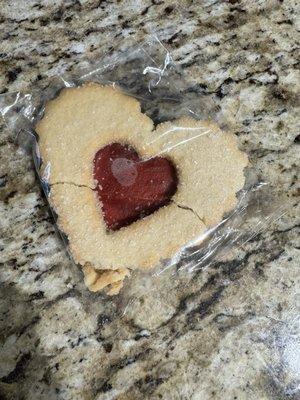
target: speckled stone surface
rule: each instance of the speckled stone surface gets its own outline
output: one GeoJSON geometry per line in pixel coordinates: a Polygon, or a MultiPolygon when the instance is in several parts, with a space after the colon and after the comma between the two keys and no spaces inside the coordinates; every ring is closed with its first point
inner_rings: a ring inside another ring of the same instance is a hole
{"type": "Polygon", "coordinates": [[[129,45],[144,38],[146,34],[155,30],[172,52],[174,60],[183,67],[193,91],[218,105],[229,128],[238,135],[241,147],[249,154],[254,169],[259,177],[269,183],[273,193],[287,205],[282,216],[249,241],[233,248],[214,265],[191,273],[184,271],[169,271],[155,278],[150,290],[143,294],[144,283],[136,284],[134,301],[126,306],[122,297],[112,301],[88,292],[83,285],[81,273],[69,260],[57,235],[36,179],[30,158],[16,148],[10,132],[1,124],[0,138],[0,400],[29,400],[111,400],[163,399],[168,400],[267,400],[300,399],[299,232],[298,179],[299,157],[299,110],[297,102],[299,91],[299,8],[294,0],[238,1],[177,1],[132,1],[116,2],[75,0],[33,1],[15,0],[1,3],[0,16],[0,83],[2,92],[24,89],[33,84],[46,85],[52,75],[86,65],[86,58],[96,59],[126,38],[129,45]]]}

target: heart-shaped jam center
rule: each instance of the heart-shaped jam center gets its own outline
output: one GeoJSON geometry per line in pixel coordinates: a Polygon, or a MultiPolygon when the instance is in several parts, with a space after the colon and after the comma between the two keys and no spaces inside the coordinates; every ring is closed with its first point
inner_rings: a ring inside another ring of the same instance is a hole
{"type": "Polygon", "coordinates": [[[93,176],[96,183],[96,192],[101,205],[103,215],[106,225],[109,230],[117,230],[143,217],[152,213],[161,207],[167,205],[177,189],[177,176],[175,167],[168,159],[161,157],[156,157],[145,160],[140,159],[137,153],[131,146],[118,143],[112,143],[97,151],[94,158],[94,167],[93,176]]]}

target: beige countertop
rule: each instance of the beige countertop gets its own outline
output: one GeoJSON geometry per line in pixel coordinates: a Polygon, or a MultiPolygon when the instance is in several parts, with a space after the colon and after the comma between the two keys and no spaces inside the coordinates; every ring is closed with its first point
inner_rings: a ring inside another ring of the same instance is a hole
{"type": "Polygon", "coordinates": [[[190,85],[190,91],[217,104],[230,130],[237,134],[240,145],[247,153],[259,178],[269,183],[272,193],[290,203],[283,216],[244,244],[235,247],[214,265],[189,274],[177,270],[168,272],[156,279],[154,290],[143,293],[120,315],[118,301],[104,301],[102,297],[88,292],[82,282],[81,273],[69,260],[57,235],[33,170],[30,158],[17,149],[7,128],[1,125],[0,144],[0,398],[19,400],[74,400],[145,399],[184,400],[279,400],[300,399],[299,241],[299,208],[297,204],[297,166],[299,162],[299,109],[296,102],[299,89],[299,72],[296,68],[299,40],[296,2],[292,0],[242,1],[180,1],[176,3],[165,1],[27,1],[15,0],[1,4],[0,81],[2,93],[24,89],[35,84],[46,85],[51,76],[85,66],[88,58],[97,60],[103,52],[126,40],[126,46],[143,39],[154,30],[171,51],[174,61],[183,68],[190,85]]]}

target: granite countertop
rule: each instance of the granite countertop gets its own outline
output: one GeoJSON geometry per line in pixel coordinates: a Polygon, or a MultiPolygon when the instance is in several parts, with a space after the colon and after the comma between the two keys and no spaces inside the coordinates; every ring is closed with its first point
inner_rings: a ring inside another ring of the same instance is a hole
{"type": "Polygon", "coordinates": [[[14,0],[1,3],[0,80],[2,93],[23,89],[33,84],[46,85],[52,75],[86,65],[86,58],[95,59],[125,38],[129,44],[141,40],[150,32],[156,31],[172,52],[173,59],[183,67],[193,91],[199,91],[205,100],[217,103],[229,127],[238,137],[240,145],[248,154],[258,176],[268,182],[273,194],[286,205],[283,214],[250,240],[231,249],[216,264],[189,274],[179,271],[163,274],[156,279],[155,290],[142,294],[120,315],[118,301],[104,301],[102,297],[88,292],[83,284],[81,272],[70,262],[56,233],[34,173],[31,160],[14,145],[10,131],[1,124],[0,148],[0,399],[26,400],[51,399],[99,400],[118,399],[268,400],[300,399],[299,238],[299,209],[297,200],[297,168],[299,160],[299,108],[297,114],[297,95],[299,91],[299,72],[296,68],[299,48],[299,23],[296,0],[217,1],[213,0],[172,2],[155,0],[116,2],[84,0],[28,1],[14,0]]]}

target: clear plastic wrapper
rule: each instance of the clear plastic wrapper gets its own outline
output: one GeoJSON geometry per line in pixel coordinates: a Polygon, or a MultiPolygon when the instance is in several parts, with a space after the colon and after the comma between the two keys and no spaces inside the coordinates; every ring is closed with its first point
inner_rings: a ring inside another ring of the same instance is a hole
{"type": "Polygon", "coordinates": [[[233,134],[226,132],[226,123],[217,107],[186,82],[183,71],[174,64],[171,55],[154,35],[145,42],[130,49],[119,49],[88,68],[73,75],[54,77],[46,89],[32,88],[26,93],[11,93],[0,97],[0,111],[8,127],[14,132],[16,140],[26,151],[32,152],[37,173],[62,237],[71,257],[84,271],[86,285],[92,291],[111,295],[122,293],[127,311],[130,304],[145,293],[163,290],[159,283],[162,276],[171,276],[176,286],[176,279],[185,274],[183,282],[188,283],[193,273],[212,265],[234,245],[239,246],[251,239],[284,213],[285,207],[267,196],[269,183],[259,181],[252,169],[246,154],[239,149],[239,143],[233,134]]]}

